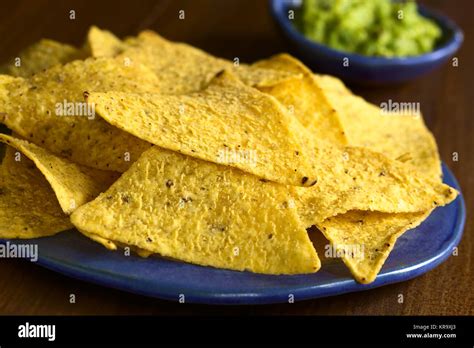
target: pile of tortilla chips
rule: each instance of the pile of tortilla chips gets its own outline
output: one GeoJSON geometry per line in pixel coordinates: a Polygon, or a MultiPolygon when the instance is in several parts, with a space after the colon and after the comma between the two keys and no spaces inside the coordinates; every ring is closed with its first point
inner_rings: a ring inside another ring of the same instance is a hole
{"type": "Polygon", "coordinates": [[[424,124],[421,115],[382,114],[379,108],[354,95],[336,78],[314,74],[295,58],[284,53],[249,65],[239,64],[215,57],[186,44],[171,42],[149,30],[122,41],[109,32],[92,27],[83,49],[43,39],[2,67],[0,78],[0,119],[13,133],[0,135],[6,149],[0,169],[0,238],[30,238],[48,236],[75,227],[84,235],[112,250],[128,245],[141,256],[154,254],[200,265],[269,274],[297,274],[317,272],[322,265],[308,233],[318,233],[309,227],[317,226],[358,282],[369,283],[374,280],[399,236],[420,224],[435,208],[448,204],[456,198],[457,191],[442,183],[439,157],[434,138],[424,124]]]}

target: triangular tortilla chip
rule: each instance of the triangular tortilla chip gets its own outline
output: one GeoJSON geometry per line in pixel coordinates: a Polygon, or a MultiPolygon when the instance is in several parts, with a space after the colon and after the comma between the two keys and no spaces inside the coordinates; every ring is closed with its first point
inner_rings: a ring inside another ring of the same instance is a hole
{"type": "Polygon", "coordinates": [[[43,39],[24,50],[16,57],[12,58],[8,64],[0,68],[0,73],[21,77],[28,77],[38,72],[58,64],[61,65],[70,62],[74,60],[83,58],[84,54],[76,48],[72,46],[47,39],[43,39]]]}
{"type": "Polygon", "coordinates": [[[150,147],[149,143],[140,140],[114,127],[95,115],[95,110],[84,102],[84,92],[93,91],[153,92],[157,91],[157,78],[149,69],[138,64],[127,66],[120,60],[100,58],[83,61],[75,61],[64,66],[57,66],[26,79],[0,76],[0,119],[4,124],[24,138],[60,156],[93,168],[123,172],[139,157],[142,152],[150,147]]]}
{"type": "Polygon", "coordinates": [[[123,51],[127,46],[118,38],[114,34],[109,31],[103,30],[95,26],[91,26],[87,34],[86,49],[90,56],[95,57],[114,57],[123,51]]]}
{"type": "Polygon", "coordinates": [[[144,250],[192,263],[236,270],[247,270],[260,273],[281,274],[312,273],[319,269],[320,262],[305,230],[301,224],[294,209],[288,207],[289,194],[284,186],[268,182],[262,182],[258,178],[229,167],[206,162],[169,151],[153,147],[142,155],[138,161],[106,192],[93,201],[81,207],[71,215],[71,220],[76,227],[90,236],[95,235],[102,239],[134,246],[144,250]]]}
{"type": "MultiPolygon", "coordinates": [[[[444,184],[434,181],[400,162],[388,159],[383,155],[365,148],[351,147],[340,149],[322,142],[317,142],[313,154],[313,159],[317,165],[315,174],[318,179],[318,183],[309,188],[298,188],[297,203],[300,217],[307,227],[320,222],[329,217],[344,213],[350,210],[365,210],[385,212],[422,212],[449,203],[457,194],[456,190],[444,184]]],[[[304,129],[299,134],[303,137],[304,129]]]]}
{"type": "Polygon", "coordinates": [[[26,158],[19,162],[15,161],[15,150],[8,146],[0,170],[0,238],[34,238],[52,235],[73,227],[67,215],[64,214],[53,191],[44,176],[39,173],[34,163],[26,158]]]}
{"type": "Polygon", "coordinates": [[[170,42],[152,31],[143,31],[136,39],[127,41],[128,47],[117,57],[125,61],[141,63],[151,68],[158,75],[160,82],[160,92],[168,94],[181,94],[194,92],[203,89],[219,71],[224,70],[232,71],[245,83],[250,86],[268,86],[294,77],[295,74],[272,69],[254,68],[240,62],[236,64],[227,60],[215,57],[199,49],[183,43],[170,42]]]}
{"type": "MultiPolygon", "coordinates": [[[[86,167],[78,165],[54,155],[48,151],[26,141],[4,134],[0,134],[0,142],[4,143],[18,150],[36,165],[37,169],[42,173],[51,186],[64,213],[69,214],[78,207],[97,197],[100,193],[104,191],[111,185],[115,178],[110,172],[102,174],[102,177],[98,178],[98,170],[92,170],[86,167]]],[[[18,160],[23,160],[22,156],[18,153],[18,160]]]]}
{"type": "MultiPolygon", "coordinates": [[[[315,224],[337,250],[341,250],[348,246],[363,246],[363,251],[362,255],[355,255],[345,254],[341,257],[354,276],[356,280],[362,283],[370,283],[374,281],[394,246],[398,238],[407,231],[416,227],[424,221],[431,213],[433,209],[428,210],[416,213],[384,213],[372,211],[350,211],[346,213],[329,218],[322,222],[315,224]]],[[[448,204],[456,198],[457,192],[452,188],[452,194],[446,196],[441,202],[440,206],[448,204]]]]}
{"type": "Polygon", "coordinates": [[[299,61],[287,54],[280,54],[255,63],[251,67],[261,67],[290,72],[302,76],[299,78],[288,79],[270,87],[260,86],[260,90],[273,96],[279,100],[298,120],[311,134],[314,138],[321,139],[331,142],[337,145],[347,145],[347,140],[336,110],[332,107],[321,89],[316,82],[314,77],[311,71],[299,61]]]}
{"type": "Polygon", "coordinates": [[[330,218],[321,223],[317,224],[318,229],[322,232],[336,250],[343,255],[341,258],[358,282],[366,284],[373,282],[389,255],[399,237],[408,230],[416,227],[430,215],[431,210],[427,211],[428,212],[388,214],[377,212],[370,212],[352,211],[345,214],[330,218]]]}
{"type": "Polygon", "coordinates": [[[408,230],[415,227],[423,221],[435,207],[448,204],[457,197],[457,191],[447,185],[423,176],[401,162],[389,160],[379,153],[373,152],[369,155],[370,150],[363,148],[347,148],[347,155],[346,174],[356,178],[352,188],[335,164],[335,172],[328,172],[329,176],[333,175],[337,180],[333,191],[326,191],[331,188],[325,184],[308,188],[297,188],[301,196],[296,196],[298,212],[305,225],[315,224],[339,251],[338,244],[363,245],[366,249],[361,258],[344,255],[343,260],[359,282],[368,283],[373,281],[389,254],[398,237],[408,230]],[[324,220],[320,220],[324,215],[328,216],[332,213],[339,214],[324,220]],[[396,211],[410,211],[414,213],[400,213],[396,211]],[[345,214],[344,209],[350,210],[345,214]],[[383,213],[385,211],[393,213],[383,213]]]}
{"type": "Polygon", "coordinates": [[[382,112],[381,108],[368,102],[361,98],[352,94],[341,81],[331,76],[318,75],[314,77],[333,107],[337,110],[350,145],[367,147],[375,151],[380,152],[393,159],[400,160],[421,170],[433,179],[439,179],[441,175],[441,165],[435,139],[424,123],[421,113],[411,113],[382,112]]]}
{"type": "Polygon", "coordinates": [[[314,181],[310,162],[312,153],[305,153],[295,128],[296,122],[289,116],[275,99],[245,85],[230,73],[224,71],[215,78],[207,88],[200,92],[177,96],[154,94],[136,94],[111,92],[99,93],[91,93],[87,101],[95,104],[97,113],[112,125],[156,145],[208,161],[227,164],[269,180],[291,185],[310,186],[314,181]]]}

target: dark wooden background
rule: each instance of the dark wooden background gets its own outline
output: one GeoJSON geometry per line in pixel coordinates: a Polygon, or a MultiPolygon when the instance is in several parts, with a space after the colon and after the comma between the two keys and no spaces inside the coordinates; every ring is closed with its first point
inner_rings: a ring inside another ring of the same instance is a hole
{"type": "MultiPolygon", "coordinates": [[[[0,259],[0,314],[190,314],[268,314],[281,315],[346,314],[415,315],[474,314],[474,229],[470,219],[470,212],[474,205],[474,134],[472,105],[474,100],[473,67],[474,62],[473,25],[474,2],[470,0],[427,0],[422,2],[445,13],[464,29],[465,42],[458,54],[459,67],[446,66],[418,80],[404,85],[379,88],[353,88],[370,101],[378,103],[384,100],[419,101],[427,123],[436,136],[442,157],[459,179],[466,199],[468,215],[463,239],[459,247],[459,255],[452,257],[433,271],[413,280],[368,291],[329,298],[279,305],[227,307],[181,304],[152,299],[105,288],[68,278],[24,261],[0,259]],[[76,294],[76,304],[69,304],[70,293],[76,294]],[[459,162],[452,162],[453,151],[459,153],[459,162]],[[398,304],[398,294],[404,295],[404,304],[398,304]]],[[[268,12],[266,0],[180,0],[168,1],[122,0],[104,1],[18,0],[0,2],[0,60],[3,61],[37,40],[46,37],[81,46],[88,27],[93,24],[110,30],[120,36],[132,35],[145,28],[154,29],[169,39],[185,41],[220,56],[230,58],[237,56],[247,62],[289,49],[279,34],[268,12]],[[178,20],[178,10],[185,10],[185,20],[178,20]],[[68,12],[75,9],[76,19],[70,21],[68,12]]]]}

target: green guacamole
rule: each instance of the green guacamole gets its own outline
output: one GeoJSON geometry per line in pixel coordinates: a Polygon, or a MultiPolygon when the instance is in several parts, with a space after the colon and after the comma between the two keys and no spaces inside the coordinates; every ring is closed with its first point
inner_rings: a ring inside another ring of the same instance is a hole
{"type": "Polygon", "coordinates": [[[418,55],[432,51],[441,35],[441,31],[435,22],[420,15],[417,10],[417,4],[413,1],[394,2],[389,0],[303,0],[302,8],[296,14],[296,26],[305,36],[312,40],[329,46],[335,49],[370,56],[398,57],[418,55]]]}

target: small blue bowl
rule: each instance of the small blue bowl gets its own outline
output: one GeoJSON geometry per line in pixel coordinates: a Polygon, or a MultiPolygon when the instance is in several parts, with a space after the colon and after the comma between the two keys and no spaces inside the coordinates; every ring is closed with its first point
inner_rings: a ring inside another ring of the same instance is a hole
{"type": "Polygon", "coordinates": [[[463,32],[455,23],[448,18],[434,11],[418,5],[420,14],[435,21],[442,30],[442,37],[436,47],[432,52],[418,56],[398,58],[373,57],[336,50],[307,38],[295,28],[293,24],[288,18],[288,10],[297,9],[301,1],[281,0],[270,0],[270,7],[271,13],[285,36],[293,45],[296,53],[303,61],[318,72],[335,75],[347,81],[362,84],[384,84],[405,82],[431,71],[447,61],[459,48],[463,41],[463,32]],[[344,58],[349,58],[349,66],[344,68],[343,64],[344,58]]]}

